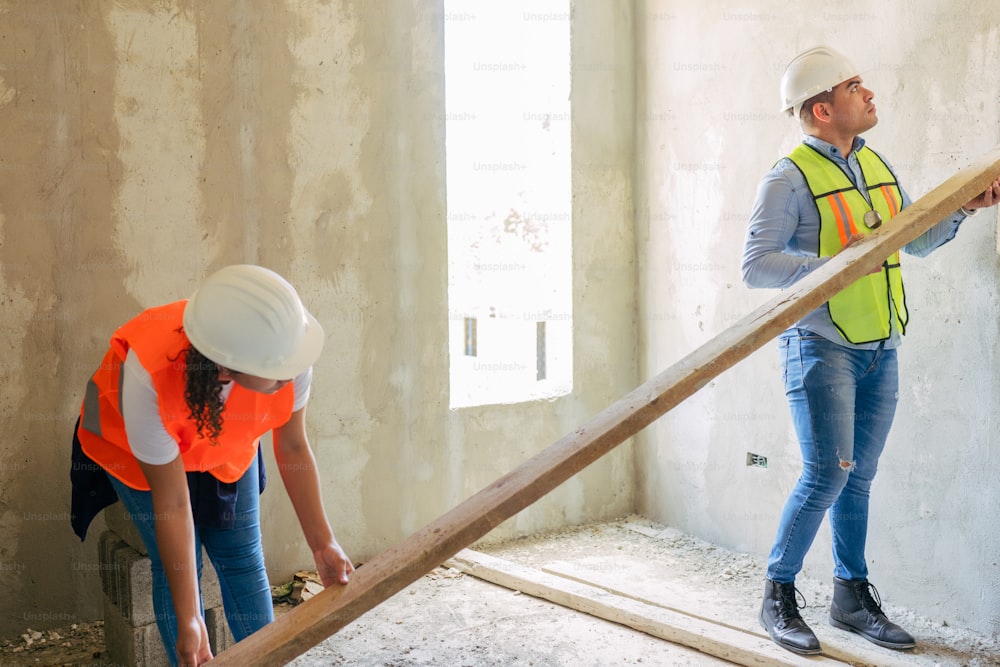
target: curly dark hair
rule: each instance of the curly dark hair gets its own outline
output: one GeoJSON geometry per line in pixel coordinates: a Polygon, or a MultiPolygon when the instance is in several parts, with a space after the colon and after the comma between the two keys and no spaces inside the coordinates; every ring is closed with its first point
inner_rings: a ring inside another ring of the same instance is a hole
{"type": "Polygon", "coordinates": [[[207,438],[215,445],[223,425],[222,413],[223,405],[220,395],[222,387],[218,377],[219,369],[216,363],[208,359],[190,344],[182,354],[184,358],[186,383],[185,392],[185,399],[190,411],[189,418],[195,421],[199,437],[207,438]]]}

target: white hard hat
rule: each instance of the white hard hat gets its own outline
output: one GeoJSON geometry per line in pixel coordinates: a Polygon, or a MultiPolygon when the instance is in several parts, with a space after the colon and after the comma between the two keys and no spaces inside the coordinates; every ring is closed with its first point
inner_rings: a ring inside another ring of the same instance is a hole
{"type": "Polygon", "coordinates": [[[788,65],[782,77],[780,89],[782,104],[781,110],[794,117],[798,115],[802,104],[819,93],[829,90],[859,73],[852,63],[843,55],[830,47],[818,46],[796,56],[788,65]]]}
{"type": "Polygon", "coordinates": [[[263,267],[251,265],[232,265],[217,271],[205,279],[186,304],[183,315],[184,330],[191,344],[207,358],[228,369],[272,380],[289,380],[306,370],[319,358],[324,342],[324,332],[318,321],[306,310],[293,286],[278,274],[263,267]]]}

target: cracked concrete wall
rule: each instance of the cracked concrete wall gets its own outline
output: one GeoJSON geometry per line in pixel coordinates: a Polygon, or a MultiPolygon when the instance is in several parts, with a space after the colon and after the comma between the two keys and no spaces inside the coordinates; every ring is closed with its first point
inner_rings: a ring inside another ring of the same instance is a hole
{"type": "MultiPolygon", "coordinates": [[[[448,410],[448,325],[444,141],[443,4],[404,0],[377,3],[154,0],[114,1],[10,0],[0,5],[0,291],[4,303],[0,357],[0,577],[0,635],[100,617],[96,543],[104,522],[99,518],[82,545],[69,531],[69,442],[84,387],[114,328],[145,307],[188,296],[204,275],[231,262],[259,262],[288,276],[327,331],[327,345],[317,370],[308,419],[311,440],[322,467],[326,506],[339,539],[358,562],[398,541],[572,430],[633,386],[636,373],[631,180],[634,112],[631,2],[583,3],[573,13],[574,67],[574,180],[575,390],[553,402],[448,410]]],[[[494,539],[627,513],[634,505],[631,448],[627,444],[494,531],[494,539]]],[[[312,563],[274,467],[262,507],[266,557],[275,582],[312,563]]]]}
{"type": "MultiPolygon", "coordinates": [[[[763,0],[744,10],[722,1],[648,0],[637,2],[637,130],[636,231],[638,254],[640,380],[653,376],[779,293],[775,290],[750,290],[742,284],[739,268],[746,223],[760,177],[801,139],[798,125],[779,113],[778,83],[788,59],[805,48],[825,42],[848,53],[875,94],[881,123],[864,136],[892,162],[910,196],[918,197],[999,143],[1000,117],[993,74],[1000,51],[1000,28],[981,2],[932,0],[869,2],[857,0],[818,7],[763,0]]],[[[994,635],[1000,630],[1000,574],[995,539],[1000,523],[992,509],[1000,500],[996,476],[998,425],[991,417],[999,390],[996,370],[998,281],[995,208],[965,222],[956,240],[924,259],[903,256],[911,324],[900,354],[900,404],[874,488],[868,550],[871,575],[886,600],[947,623],[994,635]]],[[[768,345],[719,377],[636,439],[641,512],[713,542],[767,559],[782,505],[799,475],[800,457],[781,383],[776,345],[768,345]],[[767,468],[747,467],[747,452],[767,457],[767,468]]],[[[825,579],[832,575],[829,530],[823,527],[806,561],[806,573],[825,579]]]]}

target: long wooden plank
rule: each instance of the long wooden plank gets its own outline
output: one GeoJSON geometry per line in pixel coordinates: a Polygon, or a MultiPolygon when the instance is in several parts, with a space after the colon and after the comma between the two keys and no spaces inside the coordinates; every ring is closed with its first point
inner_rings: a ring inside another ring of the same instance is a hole
{"type": "Polygon", "coordinates": [[[769,638],[716,624],[657,605],[618,595],[586,583],[535,570],[494,556],[465,549],[444,564],[486,581],[629,627],[654,637],[685,646],[739,665],[767,667],[774,666],[797,667],[807,665],[843,666],[847,663],[821,655],[801,657],[777,646],[769,638]]]}
{"type": "MultiPolygon", "coordinates": [[[[630,592],[642,588],[649,589],[650,573],[644,572],[640,562],[615,562],[626,574],[620,577],[609,576],[609,572],[586,568],[587,577],[578,576],[579,569],[571,563],[557,562],[542,568],[541,572],[589,586],[626,599],[630,599],[654,607],[659,607],[677,614],[693,618],[709,625],[733,632],[754,636],[768,643],[780,652],[786,652],[772,643],[767,634],[759,625],[755,624],[750,628],[742,627],[697,612],[653,599],[658,592],[641,594],[630,592]],[[616,585],[615,579],[625,579],[624,585],[616,585]]],[[[820,635],[824,656],[854,667],[912,667],[912,660],[892,655],[885,649],[877,648],[855,635],[836,630],[820,635]]],[[[726,636],[735,637],[734,647],[742,647],[740,634],[726,636]]],[[[698,645],[685,644],[683,636],[677,640],[670,640],[700,649],[698,645]]],[[[756,611],[759,607],[759,598],[751,603],[756,611]]],[[[468,550],[462,550],[456,558],[461,557],[468,550]]]]}
{"type": "Polygon", "coordinates": [[[770,340],[779,333],[864,274],[873,261],[877,263],[916,237],[985,189],[1000,172],[1000,148],[995,149],[912,204],[890,224],[831,259],[826,264],[592,418],[588,422],[404,540],[374,557],[355,573],[349,585],[330,587],[217,657],[217,665],[280,665],[299,655],[410,584],[529,505],[633,435],[770,340]]]}

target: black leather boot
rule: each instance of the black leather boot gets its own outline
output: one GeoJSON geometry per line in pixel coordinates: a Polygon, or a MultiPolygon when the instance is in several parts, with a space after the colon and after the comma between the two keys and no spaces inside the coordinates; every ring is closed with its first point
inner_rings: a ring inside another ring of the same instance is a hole
{"type": "Polygon", "coordinates": [[[764,598],[759,618],[761,624],[776,644],[794,653],[808,655],[820,653],[821,649],[819,641],[800,615],[794,583],[783,584],[767,579],[765,587],[764,598]]]}
{"type": "Polygon", "coordinates": [[[889,621],[880,606],[881,602],[876,589],[866,580],[846,580],[834,576],[834,594],[830,612],[830,623],[835,627],[857,633],[875,644],[888,648],[903,650],[915,647],[915,640],[910,634],[899,626],[889,621]]]}

